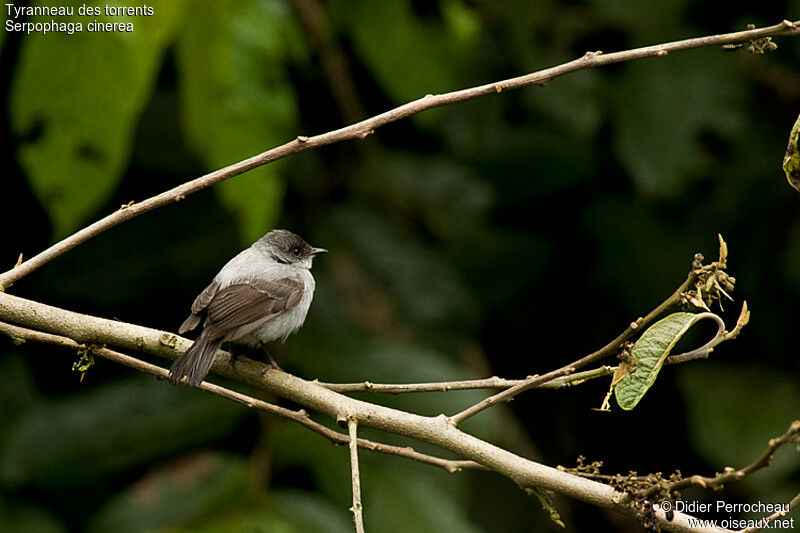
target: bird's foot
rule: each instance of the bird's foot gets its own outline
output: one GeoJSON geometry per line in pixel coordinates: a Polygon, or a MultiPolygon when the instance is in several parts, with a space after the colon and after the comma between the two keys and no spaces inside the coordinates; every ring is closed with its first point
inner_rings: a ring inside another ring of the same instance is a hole
{"type": "Polygon", "coordinates": [[[264,352],[266,357],[268,361],[268,366],[277,370],[282,371],[281,367],[280,367],[276,361],[272,356],[268,350],[264,349],[264,352]]]}

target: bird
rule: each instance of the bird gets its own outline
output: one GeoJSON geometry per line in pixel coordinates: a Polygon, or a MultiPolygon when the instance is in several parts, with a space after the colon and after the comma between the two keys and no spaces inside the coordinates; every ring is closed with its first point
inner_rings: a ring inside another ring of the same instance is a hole
{"type": "Polygon", "coordinates": [[[224,341],[234,341],[256,346],[280,339],[284,340],[303,325],[314,295],[315,281],[310,271],[314,257],[328,251],[323,248],[312,247],[302,238],[288,230],[274,229],[230,260],[193,302],[190,315],[179,328],[180,335],[202,326],[202,330],[192,345],[172,365],[168,378],[174,384],[184,382],[193,387],[198,386],[210,371],[216,353],[224,341]]]}

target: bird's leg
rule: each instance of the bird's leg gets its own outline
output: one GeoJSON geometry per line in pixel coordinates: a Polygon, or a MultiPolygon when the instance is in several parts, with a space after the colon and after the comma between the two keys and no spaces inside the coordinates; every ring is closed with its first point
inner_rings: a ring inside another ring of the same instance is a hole
{"type": "Polygon", "coordinates": [[[272,356],[266,346],[262,346],[262,349],[269,363],[269,366],[274,369],[282,371],[282,370],[276,361],[272,356]]]}
{"type": "Polygon", "coordinates": [[[230,364],[233,368],[235,366],[238,359],[241,354],[235,348],[233,343],[231,341],[226,348],[230,355],[230,364]]]}

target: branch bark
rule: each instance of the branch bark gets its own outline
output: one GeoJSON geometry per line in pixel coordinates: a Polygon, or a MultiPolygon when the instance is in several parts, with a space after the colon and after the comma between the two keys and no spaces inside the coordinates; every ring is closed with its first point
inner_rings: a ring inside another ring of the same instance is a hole
{"type": "Polygon", "coordinates": [[[644,317],[633,322],[615,339],[602,348],[574,362],[540,376],[531,376],[516,385],[487,398],[449,418],[452,424],[456,425],[501,401],[508,401],[520,393],[558,378],[574,373],[576,370],[614,354],[622,348],[623,344],[639,330],[661,315],[669,308],[679,303],[685,291],[691,286],[695,279],[695,274],[692,270],[687,278],[676,290],[673,294],[644,317]]]}
{"type": "Polygon", "coordinates": [[[191,194],[257,167],[306,150],[348,140],[362,139],[373,133],[375,129],[429,109],[463,102],[480,97],[529,86],[544,85],[553,79],[580,70],[648,57],[661,57],[677,51],[739,43],[751,40],[800,33],[800,22],[785,21],[772,26],[718,35],[694,38],[612,53],[588,52],[580,58],[552,67],[521,76],[466,89],[435,95],[428,95],[375,116],[336,130],[310,137],[300,136],[289,142],[195,179],[138,203],[127,205],[75,233],[0,275],[0,291],[4,291],[15,282],[80,244],[125,221],[160,207],[181,201],[191,194]]]}
{"type": "MultiPolygon", "coordinates": [[[[742,533],[756,533],[761,531],[765,528],[770,527],[770,524],[776,520],[784,517],[786,513],[780,511],[772,514],[762,519],[760,526],[752,527],[742,530],[742,533]]],[[[800,492],[788,503],[789,509],[795,509],[800,503],[800,492]]]]}
{"type": "Polygon", "coordinates": [[[352,499],[353,503],[351,509],[353,516],[355,525],[356,533],[364,533],[363,508],[361,500],[361,489],[359,468],[358,461],[357,430],[358,422],[353,418],[349,418],[347,422],[349,437],[349,444],[351,471],[352,499]]]}
{"type": "MultiPolygon", "coordinates": [[[[164,380],[169,380],[169,372],[163,368],[114,350],[95,345],[81,344],[68,337],[37,331],[22,327],[0,322],[0,333],[8,336],[15,342],[35,341],[54,345],[73,351],[87,349],[94,355],[104,358],[164,380]]],[[[293,421],[326,438],[333,444],[340,445],[350,444],[349,437],[311,419],[307,411],[287,409],[241,393],[204,381],[197,387],[207,392],[235,402],[250,408],[293,421]]],[[[408,446],[396,446],[359,438],[356,444],[362,448],[390,455],[395,455],[442,468],[452,473],[467,469],[486,469],[475,461],[446,459],[419,452],[408,446]]]]}
{"type": "MultiPolygon", "coordinates": [[[[443,415],[432,417],[418,415],[350,398],[315,384],[243,357],[237,357],[232,365],[230,354],[220,351],[212,368],[215,372],[264,389],[307,408],[324,414],[336,420],[354,420],[360,425],[409,437],[432,444],[507,477],[523,488],[534,487],[553,491],[590,504],[629,515],[636,515],[636,509],[624,502],[623,495],[609,486],[526,459],[458,429],[443,415]]],[[[190,341],[173,334],[132,324],[80,314],[0,292],[0,320],[12,322],[71,339],[77,343],[111,345],[172,359],[176,358],[190,345],[190,341]]],[[[656,519],[663,530],[683,532],[722,531],[689,527],[688,515],[675,513],[669,521],[662,511],[656,510],[656,519]]]]}

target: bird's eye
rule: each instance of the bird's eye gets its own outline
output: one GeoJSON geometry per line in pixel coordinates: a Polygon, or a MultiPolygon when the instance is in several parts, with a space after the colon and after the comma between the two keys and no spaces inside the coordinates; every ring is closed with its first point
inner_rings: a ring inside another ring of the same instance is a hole
{"type": "Polygon", "coordinates": [[[299,256],[301,251],[299,247],[296,247],[291,250],[291,253],[296,256],[299,256]]]}

